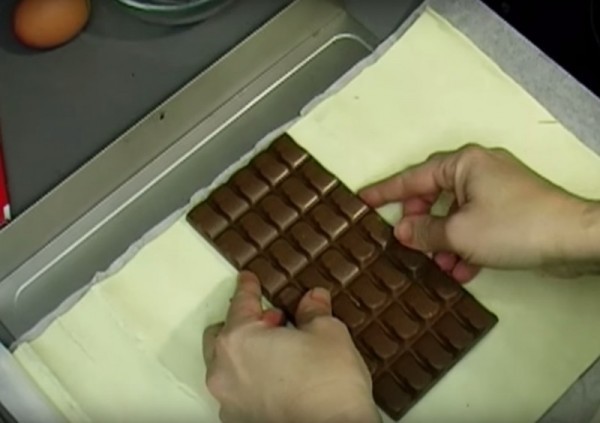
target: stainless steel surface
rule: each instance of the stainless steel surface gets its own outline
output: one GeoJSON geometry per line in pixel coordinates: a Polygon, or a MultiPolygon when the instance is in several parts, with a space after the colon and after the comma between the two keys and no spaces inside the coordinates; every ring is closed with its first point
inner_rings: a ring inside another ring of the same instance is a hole
{"type": "Polygon", "coordinates": [[[235,0],[135,0],[115,0],[128,12],[139,18],[148,22],[167,25],[184,25],[198,22],[211,16],[235,0]]]}
{"type": "MultiPolygon", "coordinates": [[[[0,1],[0,122],[11,197],[11,210],[18,219],[0,231],[0,281],[110,192],[114,187],[137,171],[144,161],[154,157],[164,149],[166,136],[173,120],[166,117],[148,132],[157,134],[157,139],[131,141],[109,153],[116,157],[114,164],[93,167],[98,184],[87,188],[85,195],[69,195],[64,192],[83,192],[87,187],[67,179],[90,159],[106,152],[112,141],[125,132],[208,67],[207,63],[229,62],[225,52],[230,51],[270,16],[274,16],[290,0],[259,0],[248,2],[239,1],[205,23],[183,30],[145,24],[119,11],[114,1],[95,1],[91,24],[82,35],[63,48],[38,54],[16,49],[5,39],[11,10],[10,1],[0,1]],[[52,188],[53,192],[28,206],[29,211],[25,212],[24,206],[52,188]],[[134,34],[122,34],[132,29],[134,34]]],[[[300,41],[281,36],[271,52],[268,46],[262,47],[268,56],[257,60],[237,79],[226,68],[223,77],[213,78],[214,90],[222,96],[202,98],[198,105],[198,120],[238,91],[267,66],[300,41]]],[[[290,36],[306,36],[292,21],[290,36]]],[[[187,122],[181,129],[185,133],[195,122],[187,122]]],[[[315,28],[310,21],[305,29],[308,33],[315,28]]],[[[261,47],[249,47],[261,53],[261,47]]]]}
{"type": "MultiPolygon", "coordinates": [[[[116,138],[197,75],[206,69],[289,4],[293,0],[237,0],[217,14],[197,25],[178,27],[149,24],[122,11],[114,0],[94,0],[91,18],[85,30],[72,42],[50,52],[33,52],[20,44],[10,30],[12,11],[18,0],[2,0],[0,6],[0,114],[13,216],[17,217],[89,160],[105,148],[116,138]]],[[[355,19],[376,35],[381,41],[395,30],[423,0],[343,0],[343,5],[355,19]]]]}
{"type": "Polygon", "coordinates": [[[290,4],[293,0],[264,0],[236,1],[219,13],[200,24],[182,27],[171,27],[146,23],[122,11],[114,0],[93,0],[93,11],[88,25],[78,37],[60,48],[51,51],[33,52],[18,43],[10,29],[13,9],[18,0],[2,0],[0,6],[0,120],[13,217],[17,217],[106,147],[125,131],[219,59],[290,4]]]}
{"type": "Polygon", "coordinates": [[[294,3],[275,19],[212,66],[203,74],[182,88],[179,92],[135,125],[94,159],[67,179],[0,233],[0,281],[122,183],[129,178],[197,124],[204,120],[225,103],[231,100],[260,76],[302,44],[309,43],[314,34],[333,22],[339,22],[341,16],[347,17],[343,10],[330,1],[308,0],[294,3]]]}
{"type": "Polygon", "coordinates": [[[296,116],[304,105],[324,90],[358,61],[368,55],[375,42],[374,36],[350,17],[337,2],[321,0],[298,0],[260,30],[150,114],[0,234],[0,277],[9,273],[0,284],[0,319],[13,337],[18,337],[29,329],[68,296],[89,281],[95,272],[104,269],[134,241],[171,212],[185,203],[193,192],[205,185],[253,146],[262,136],[296,116]],[[65,203],[70,205],[71,215],[65,215],[65,203]],[[13,271],[14,264],[22,264],[13,271]]]}

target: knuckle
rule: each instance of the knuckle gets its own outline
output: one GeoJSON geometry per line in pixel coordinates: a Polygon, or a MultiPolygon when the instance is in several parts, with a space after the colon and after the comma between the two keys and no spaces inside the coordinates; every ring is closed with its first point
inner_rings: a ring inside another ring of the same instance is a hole
{"type": "Polygon", "coordinates": [[[445,227],[445,234],[449,242],[449,243],[453,244],[455,242],[456,234],[460,234],[462,229],[462,223],[459,215],[452,215],[447,218],[447,221],[445,227]]]}
{"type": "Polygon", "coordinates": [[[223,393],[224,393],[222,381],[220,376],[216,373],[212,373],[209,375],[207,375],[206,381],[206,385],[208,390],[216,399],[220,401],[223,397],[223,393]]]}
{"type": "Polygon", "coordinates": [[[215,340],[214,348],[215,350],[215,354],[217,355],[225,353],[231,349],[232,340],[232,336],[229,334],[225,335],[219,335],[215,340]]]}
{"type": "Polygon", "coordinates": [[[323,314],[323,312],[327,310],[327,305],[322,303],[321,301],[315,301],[311,299],[307,294],[300,301],[296,309],[297,313],[308,316],[323,314]]]}
{"type": "Polygon", "coordinates": [[[477,144],[469,143],[471,144],[467,144],[461,148],[461,153],[462,157],[466,160],[473,161],[478,161],[489,157],[489,151],[483,147],[477,144]]]}
{"type": "Polygon", "coordinates": [[[332,333],[337,337],[345,339],[351,340],[350,332],[346,324],[337,318],[331,317],[329,321],[329,327],[332,333]]]}
{"type": "Polygon", "coordinates": [[[330,317],[328,320],[330,325],[332,329],[343,333],[349,333],[348,328],[341,320],[335,317],[330,317]]]}
{"type": "Polygon", "coordinates": [[[428,216],[422,218],[419,222],[420,223],[413,226],[413,238],[414,242],[419,248],[424,249],[429,247],[431,239],[433,234],[431,233],[435,230],[432,227],[433,219],[428,216]]]}
{"type": "Polygon", "coordinates": [[[495,156],[502,158],[512,158],[513,156],[513,154],[506,149],[505,148],[497,147],[492,149],[491,150],[495,156]]]}
{"type": "Polygon", "coordinates": [[[437,158],[445,156],[444,155],[444,153],[440,152],[433,152],[427,157],[426,161],[428,161],[433,160],[437,158]]]}
{"type": "Polygon", "coordinates": [[[311,324],[315,330],[321,331],[334,332],[347,332],[347,328],[346,325],[336,318],[331,316],[318,316],[312,320],[311,324]]]}
{"type": "Polygon", "coordinates": [[[219,412],[219,421],[222,423],[231,423],[234,421],[231,417],[231,413],[229,411],[222,407],[219,412]]]}
{"type": "Polygon", "coordinates": [[[449,249],[453,252],[458,254],[464,258],[465,253],[468,248],[470,238],[472,238],[473,228],[472,224],[462,216],[458,215],[453,215],[448,218],[445,229],[446,231],[446,237],[449,249]]]}

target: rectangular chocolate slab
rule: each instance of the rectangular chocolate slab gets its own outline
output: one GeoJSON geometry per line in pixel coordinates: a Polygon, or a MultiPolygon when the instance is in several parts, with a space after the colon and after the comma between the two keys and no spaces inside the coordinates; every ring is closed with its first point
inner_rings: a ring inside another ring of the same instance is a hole
{"type": "Polygon", "coordinates": [[[292,319],[299,300],[307,290],[319,286],[331,290],[334,315],[346,324],[372,375],[374,399],[391,418],[398,420],[471,348],[496,324],[498,319],[424,254],[404,247],[395,240],[391,227],[287,135],[283,135],[189,213],[188,222],[212,243],[237,269],[252,271],[259,277],[264,295],[292,319]]]}

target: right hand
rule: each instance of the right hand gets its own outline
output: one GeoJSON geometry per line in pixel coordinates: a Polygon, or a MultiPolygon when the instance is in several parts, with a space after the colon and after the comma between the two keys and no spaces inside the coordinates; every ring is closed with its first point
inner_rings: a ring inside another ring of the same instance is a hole
{"type": "Polygon", "coordinates": [[[373,207],[379,207],[391,202],[401,202],[404,207],[404,216],[395,228],[395,236],[405,245],[426,252],[431,252],[439,266],[460,282],[467,282],[477,274],[481,266],[509,268],[554,267],[572,261],[594,260],[600,243],[600,213],[598,205],[571,195],[533,172],[504,149],[488,149],[470,145],[452,152],[434,154],[426,161],[365,189],[360,193],[363,200],[373,207]],[[431,207],[444,190],[454,195],[454,203],[447,217],[435,217],[430,214],[431,207]]]}
{"type": "Polygon", "coordinates": [[[261,306],[261,288],[257,278],[253,273],[242,272],[224,324],[207,328],[204,337],[204,354],[207,365],[207,383],[209,390],[221,404],[220,418],[223,422],[242,423],[300,423],[331,423],[344,422],[377,423],[381,421],[371,393],[372,387],[370,374],[351,338],[347,328],[342,322],[333,317],[330,292],[322,288],[315,288],[304,295],[296,309],[296,328],[283,327],[284,319],[281,311],[275,309],[263,310],[261,306]]]}

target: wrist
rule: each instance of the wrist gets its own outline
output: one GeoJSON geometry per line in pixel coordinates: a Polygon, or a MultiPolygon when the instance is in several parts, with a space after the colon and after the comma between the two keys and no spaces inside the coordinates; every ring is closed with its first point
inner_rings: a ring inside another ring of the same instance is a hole
{"type": "Polygon", "coordinates": [[[351,393],[346,389],[341,388],[334,392],[323,393],[322,392],[317,395],[309,395],[310,399],[306,398],[300,398],[295,402],[292,413],[287,415],[285,421],[299,423],[381,423],[381,418],[377,408],[371,396],[362,392],[355,392],[351,393]]]}
{"type": "Polygon", "coordinates": [[[588,223],[588,229],[586,243],[584,249],[585,249],[584,256],[595,263],[600,264],[600,202],[590,202],[587,219],[588,223]]]}
{"type": "Polygon", "coordinates": [[[336,408],[338,409],[333,408],[319,415],[323,418],[317,418],[303,421],[303,422],[326,423],[381,423],[381,418],[373,401],[368,403],[362,404],[346,405],[344,409],[336,408]]]}
{"type": "Polygon", "coordinates": [[[339,410],[327,419],[322,421],[325,423],[381,423],[381,419],[376,406],[371,400],[370,402],[362,405],[350,406],[343,410],[339,410]]]}
{"type": "Polygon", "coordinates": [[[574,213],[571,214],[571,224],[564,226],[563,236],[557,240],[560,246],[557,250],[559,252],[554,261],[560,264],[567,264],[600,265],[600,202],[577,199],[574,208],[574,213]]]}

